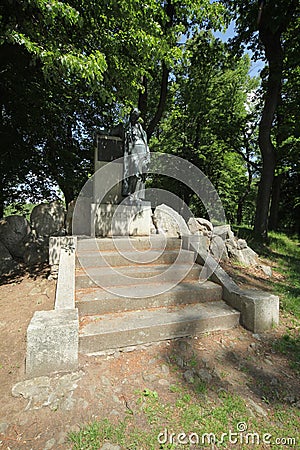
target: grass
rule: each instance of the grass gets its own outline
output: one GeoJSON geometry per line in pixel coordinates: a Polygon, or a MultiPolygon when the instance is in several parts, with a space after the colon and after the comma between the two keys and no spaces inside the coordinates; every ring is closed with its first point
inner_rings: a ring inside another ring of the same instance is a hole
{"type": "Polygon", "coordinates": [[[300,248],[299,239],[295,236],[290,236],[284,233],[270,232],[267,243],[256,240],[251,229],[243,227],[240,227],[235,230],[239,237],[246,239],[248,243],[260,256],[269,260],[275,265],[276,271],[282,275],[282,280],[271,281],[273,293],[279,296],[281,312],[283,317],[288,317],[289,325],[284,335],[279,340],[275,341],[273,346],[276,351],[280,351],[281,353],[290,355],[291,359],[291,366],[298,372],[300,372],[300,335],[299,331],[300,321],[300,248]]]}
{"type": "MultiPolygon", "coordinates": [[[[229,446],[238,440],[239,446],[234,448],[244,449],[250,448],[247,440],[256,438],[261,441],[266,434],[272,435],[272,442],[279,437],[299,439],[299,426],[300,415],[296,408],[276,407],[271,421],[269,417],[257,419],[246,405],[244,399],[237,395],[230,394],[224,390],[217,392],[211,387],[209,398],[197,395],[191,391],[187,392],[186,387],[182,386],[175,393],[172,389],[173,396],[172,401],[166,402],[155,393],[148,390],[136,393],[135,414],[120,421],[116,424],[106,419],[89,424],[80,431],[69,435],[69,439],[73,446],[73,450],[99,450],[105,442],[118,445],[123,449],[138,450],[196,448],[212,448],[214,442],[218,448],[233,448],[229,446]],[[197,443],[197,447],[191,445],[197,443]]],[[[277,445],[277,449],[288,447],[277,445]]]]}
{"type": "Polygon", "coordinates": [[[253,248],[261,257],[269,259],[276,266],[276,270],[283,275],[283,280],[274,282],[272,287],[275,294],[280,295],[281,304],[281,308],[283,312],[291,314],[300,320],[300,247],[299,240],[295,236],[291,236],[281,233],[270,232],[268,242],[266,243],[255,239],[251,228],[240,227],[236,229],[238,236],[247,240],[249,246],[253,248]]]}
{"type": "MultiPolygon", "coordinates": [[[[168,449],[237,448],[241,449],[256,448],[274,448],[279,449],[296,448],[300,441],[299,427],[300,419],[300,409],[283,401],[271,403],[274,388],[263,380],[256,379],[256,382],[264,395],[266,408],[270,408],[266,417],[256,414],[246,405],[246,401],[243,397],[218,388],[214,385],[197,381],[192,385],[181,382],[170,386],[167,399],[161,398],[157,392],[146,389],[136,393],[135,405],[133,414],[115,423],[107,419],[89,424],[80,431],[69,435],[73,450],[98,450],[106,442],[119,445],[122,449],[137,450],[168,449]],[[215,445],[208,440],[217,438],[215,445]]],[[[250,246],[262,257],[271,261],[274,269],[282,275],[279,281],[270,281],[274,293],[280,296],[281,315],[285,318],[286,329],[282,336],[273,343],[274,351],[289,355],[296,376],[300,369],[300,341],[299,330],[300,308],[300,282],[299,278],[300,258],[300,246],[295,237],[279,233],[270,233],[268,244],[254,240],[251,230],[245,228],[238,228],[239,237],[245,238],[250,246]]],[[[194,367],[198,362],[193,357],[187,366],[194,367]]],[[[175,356],[171,362],[170,370],[175,370],[175,356]]]]}

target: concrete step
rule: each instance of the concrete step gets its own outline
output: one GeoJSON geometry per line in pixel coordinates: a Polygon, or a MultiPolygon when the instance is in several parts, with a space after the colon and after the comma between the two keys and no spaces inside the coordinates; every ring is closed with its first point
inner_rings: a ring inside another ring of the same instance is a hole
{"type": "Polygon", "coordinates": [[[136,267],[134,266],[125,266],[116,268],[110,267],[99,267],[85,268],[85,270],[77,268],[75,282],[76,289],[82,289],[90,287],[99,287],[108,288],[112,286],[124,286],[137,285],[142,286],[145,284],[145,280],[153,284],[158,283],[170,283],[174,286],[183,281],[198,280],[203,266],[196,264],[172,264],[171,266],[165,265],[144,265],[136,267]]]}
{"type": "Polygon", "coordinates": [[[200,333],[218,330],[225,330],[237,326],[239,322],[239,313],[228,306],[222,301],[190,305],[184,307],[160,308],[148,310],[127,312],[123,314],[113,314],[93,316],[83,316],[80,321],[79,346],[79,352],[87,354],[93,354],[101,351],[161,341],[180,337],[196,335],[200,333]]]}
{"type": "Polygon", "coordinates": [[[212,282],[208,281],[201,283],[195,281],[193,282],[183,282],[175,286],[170,286],[170,283],[152,284],[146,282],[141,286],[137,285],[125,286],[116,286],[113,293],[100,288],[92,289],[78,290],[76,294],[76,305],[80,315],[88,315],[103,314],[162,307],[173,306],[203,302],[217,301],[222,299],[222,287],[212,282]]]}
{"type": "Polygon", "coordinates": [[[161,235],[153,235],[145,237],[125,237],[103,238],[79,238],[77,242],[77,252],[101,250],[102,251],[132,251],[139,250],[137,251],[158,250],[177,250],[181,248],[182,243],[181,239],[175,238],[166,238],[161,235]]]}
{"type": "Polygon", "coordinates": [[[187,263],[192,265],[195,261],[195,253],[190,251],[181,249],[180,251],[176,250],[165,250],[133,251],[131,252],[123,250],[121,252],[113,251],[87,251],[78,253],[77,258],[76,267],[97,267],[109,265],[110,266],[126,266],[139,265],[154,264],[158,265],[165,264],[174,264],[172,263],[182,264],[187,263]]]}

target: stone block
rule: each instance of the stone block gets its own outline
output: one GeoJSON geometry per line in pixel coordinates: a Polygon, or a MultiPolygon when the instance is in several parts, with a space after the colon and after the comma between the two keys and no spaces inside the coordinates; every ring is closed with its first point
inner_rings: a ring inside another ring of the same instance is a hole
{"type": "Polygon", "coordinates": [[[246,328],[255,333],[267,331],[279,324],[279,297],[264,291],[254,290],[242,290],[221,267],[217,264],[213,257],[205,252],[198,252],[196,261],[200,264],[204,265],[211,280],[223,286],[223,298],[227,304],[241,312],[241,324],[246,328]]]}
{"type": "Polygon", "coordinates": [[[24,242],[29,234],[30,232],[30,227],[28,221],[22,216],[12,215],[0,220],[0,241],[8,250],[12,257],[17,258],[23,258],[25,250],[24,242]]]}
{"type": "Polygon", "coordinates": [[[58,265],[60,260],[60,253],[62,248],[70,248],[68,249],[76,248],[77,238],[76,236],[51,236],[49,239],[49,265],[51,266],[58,265]]]}
{"type": "Polygon", "coordinates": [[[91,225],[91,215],[92,193],[92,182],[87,182],[76,201],[75,205],[69,210],[69,216],[67,212],[67,225],[69,231],[71,228],[71,234],[81,236],[85,235],[88,236],[90,235],[91,225]]]}
{"type": "Polygon", "coordinates": [[[71,309],[75,307],[75,247],[62,247],[60,254],[60,259],[58,273],[58,277],[56,289],[55,305],[55,309],[71,309]]]}
{"type": "Polygon", "coordinates": [[[227,239],[234,239],[234,233],[233,233],[229,224],[224,224],[226,225],[215,226],[213,230],[213,234],[217,236],[220,236],[224,241],[227,239]]]}
{"type": "Polygon", "coordinates": [[[188,221],[188,227],[191,233],[194,234],[203,234],[207,236],[211,237],[213,229],[213,227],[212,223],[205,219],[201,218],[197,218],[191,217],[188,221]]]}
{"type": "Polygon", "coordinates": [[[109,204],[118,204],[123,201],[122,192],[123,168],[123,161],[110,163],[103,161],[95,161],[95,172],[93,176],[93,193],[94,203],[109,204]],[[114,183],[111,181],[114,180],[114,183]]]}
{"type": "Polygon", "coordinates": [[[226,246],[224,241],[221,236],[215,234],[212,238],[210,245],[210,252],[217,261],[222,260],[226,260],[228,259],[228,255],[226,246]]]}
{"type": "Polygon", "coordinates": [[[164,204],[156,206],[153,217],[153,222],[158,231],[162,231],[166,237],[181,237],[182,235],[186,235],[190,233],[189,229],[183,217],[176,211],[172,208],[164,204]]]}
{"type": "Polygon", "coordinates": [[[77,309],[71,309],[68,310],[36,311],[31,321],[27,330],[26,376],[33,377],[47,375],[51,372],[76,370],[78,365],[78,342],[79,322],[77,309]]]}
{"type": "Polygon", "coordinates": [[[104,237],[107,236],[124,236],[128,235],[133,236],[150,236],[150,227],[152,223],[152,218],[151,220],[152,212],[150,202],[141,202],[141,204],[126,205],[122,204],[118,205],[106,204],[92,204],[92,235],[104,237]]]}
{"type": "Polygon", "coordinates": [[[278,325],[279,321],[279,297],[266,292],[257,290],[244,290],[240,293],[241,311],[241,323],[248,329],[256,333],[260,333],[269,330],[278,325]]]}

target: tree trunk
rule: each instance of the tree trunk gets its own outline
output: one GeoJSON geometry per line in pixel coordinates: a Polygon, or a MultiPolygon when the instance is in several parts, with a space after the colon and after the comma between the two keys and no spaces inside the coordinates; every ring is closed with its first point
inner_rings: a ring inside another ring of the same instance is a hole
{"type": "MultiPolygon", "coordinates": [[[[276,152],[271,140],[271,131],[276,111],[280,96],[283,65],[283,52],[281,44],[281,31],[277,31],[274,35],[267,25],[260,26],[260,37],[265,48],[265,53],[268,61],[269,71],[266,96],[261,120],[259,126],[259,145],[263,162],[261,178],[259,186],[256,207],[254,230],[255,234],[267,239],[268,225],[268,220],[271,192],[276,164],[276,152]]],[[[265,21],[269,19],[265,18],[265,21]]]]}
{"type": "Polygon", "coordinates": [[[272,188],[272,195],[270,211],[269,222],[269,229],[272,230],[276,230],[278,229],[279,207],[281,188],[282,175],[278,175],[274,177],[272,188]]]}
{"type": "Polygon", "coordinates": [[[148,140],[150,139],[153,134],[156,127],[159,123],[161,119],[165,106],[167,97],[168,85],[169,71],[164,62],[162,62],[162,75],[161,86],[159,102],[156,112],[147,129],[147,134],[148,140]]]}
{"type": "Polygon", "coordinates": [[[141,112],[141,117],[143,118],[144,122],[146,121],[148,105],[148,88],[147,77],[144,75],[142,78],[141,83],[142,81],[143,90],[140,90],[139,94],[138,107],[138,108],[141,112]]]}
{"type": "Polygon", "coordinates": [[[1,181],[0,182],[0,219],[2,219],[4,215],[4,202],[3,189],[3,185],[1,181]]]}
{"type": "Polygon", "coordinates": [[[67,209],[69,204],[73,199],[74,201],[75,195],[73,187],[71,187],[60,184],[59,186],[63,193],[65,198],[66,207],[67,209]]]}
{"type": "MultiPolygon", "coordinates": [[[[156,127],[159,123],[162,117],[165,107],[167,98],[169,77],[170,70],[169,70],[164,61],[162,61],[162,73],[160,95],[159,102],[157,107],[156,112],[153,118],[150,122],[147,129],[147,136],[149,141],[153,134],[156,127]]],[[[165,31],[167,34],[169,29],[170,30],[174,24],[175,7],[172,1],[170,0],[165,3],[164,7],[168,19],[165,25],[165,31]]]]}

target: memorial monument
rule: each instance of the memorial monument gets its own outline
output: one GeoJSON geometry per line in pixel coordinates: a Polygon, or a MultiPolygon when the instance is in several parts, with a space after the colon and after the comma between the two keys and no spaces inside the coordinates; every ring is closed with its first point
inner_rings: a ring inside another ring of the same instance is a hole
{"type": "Polygon", "coordinates": [[[151,222],[151,202],[145,202],[145,182],[150,161],[150,153],[147,141],[147,136],[139,120],[140,114],[139,109],[135,108],[131,111],[128,123],[125,127],[121,126],[116,127],[109,133],[100,133],[96,135],[95,158],[95,173],[93,177],[93,195],[91,225],[91,235],[96,236],[149,235],[151,222]]]}

